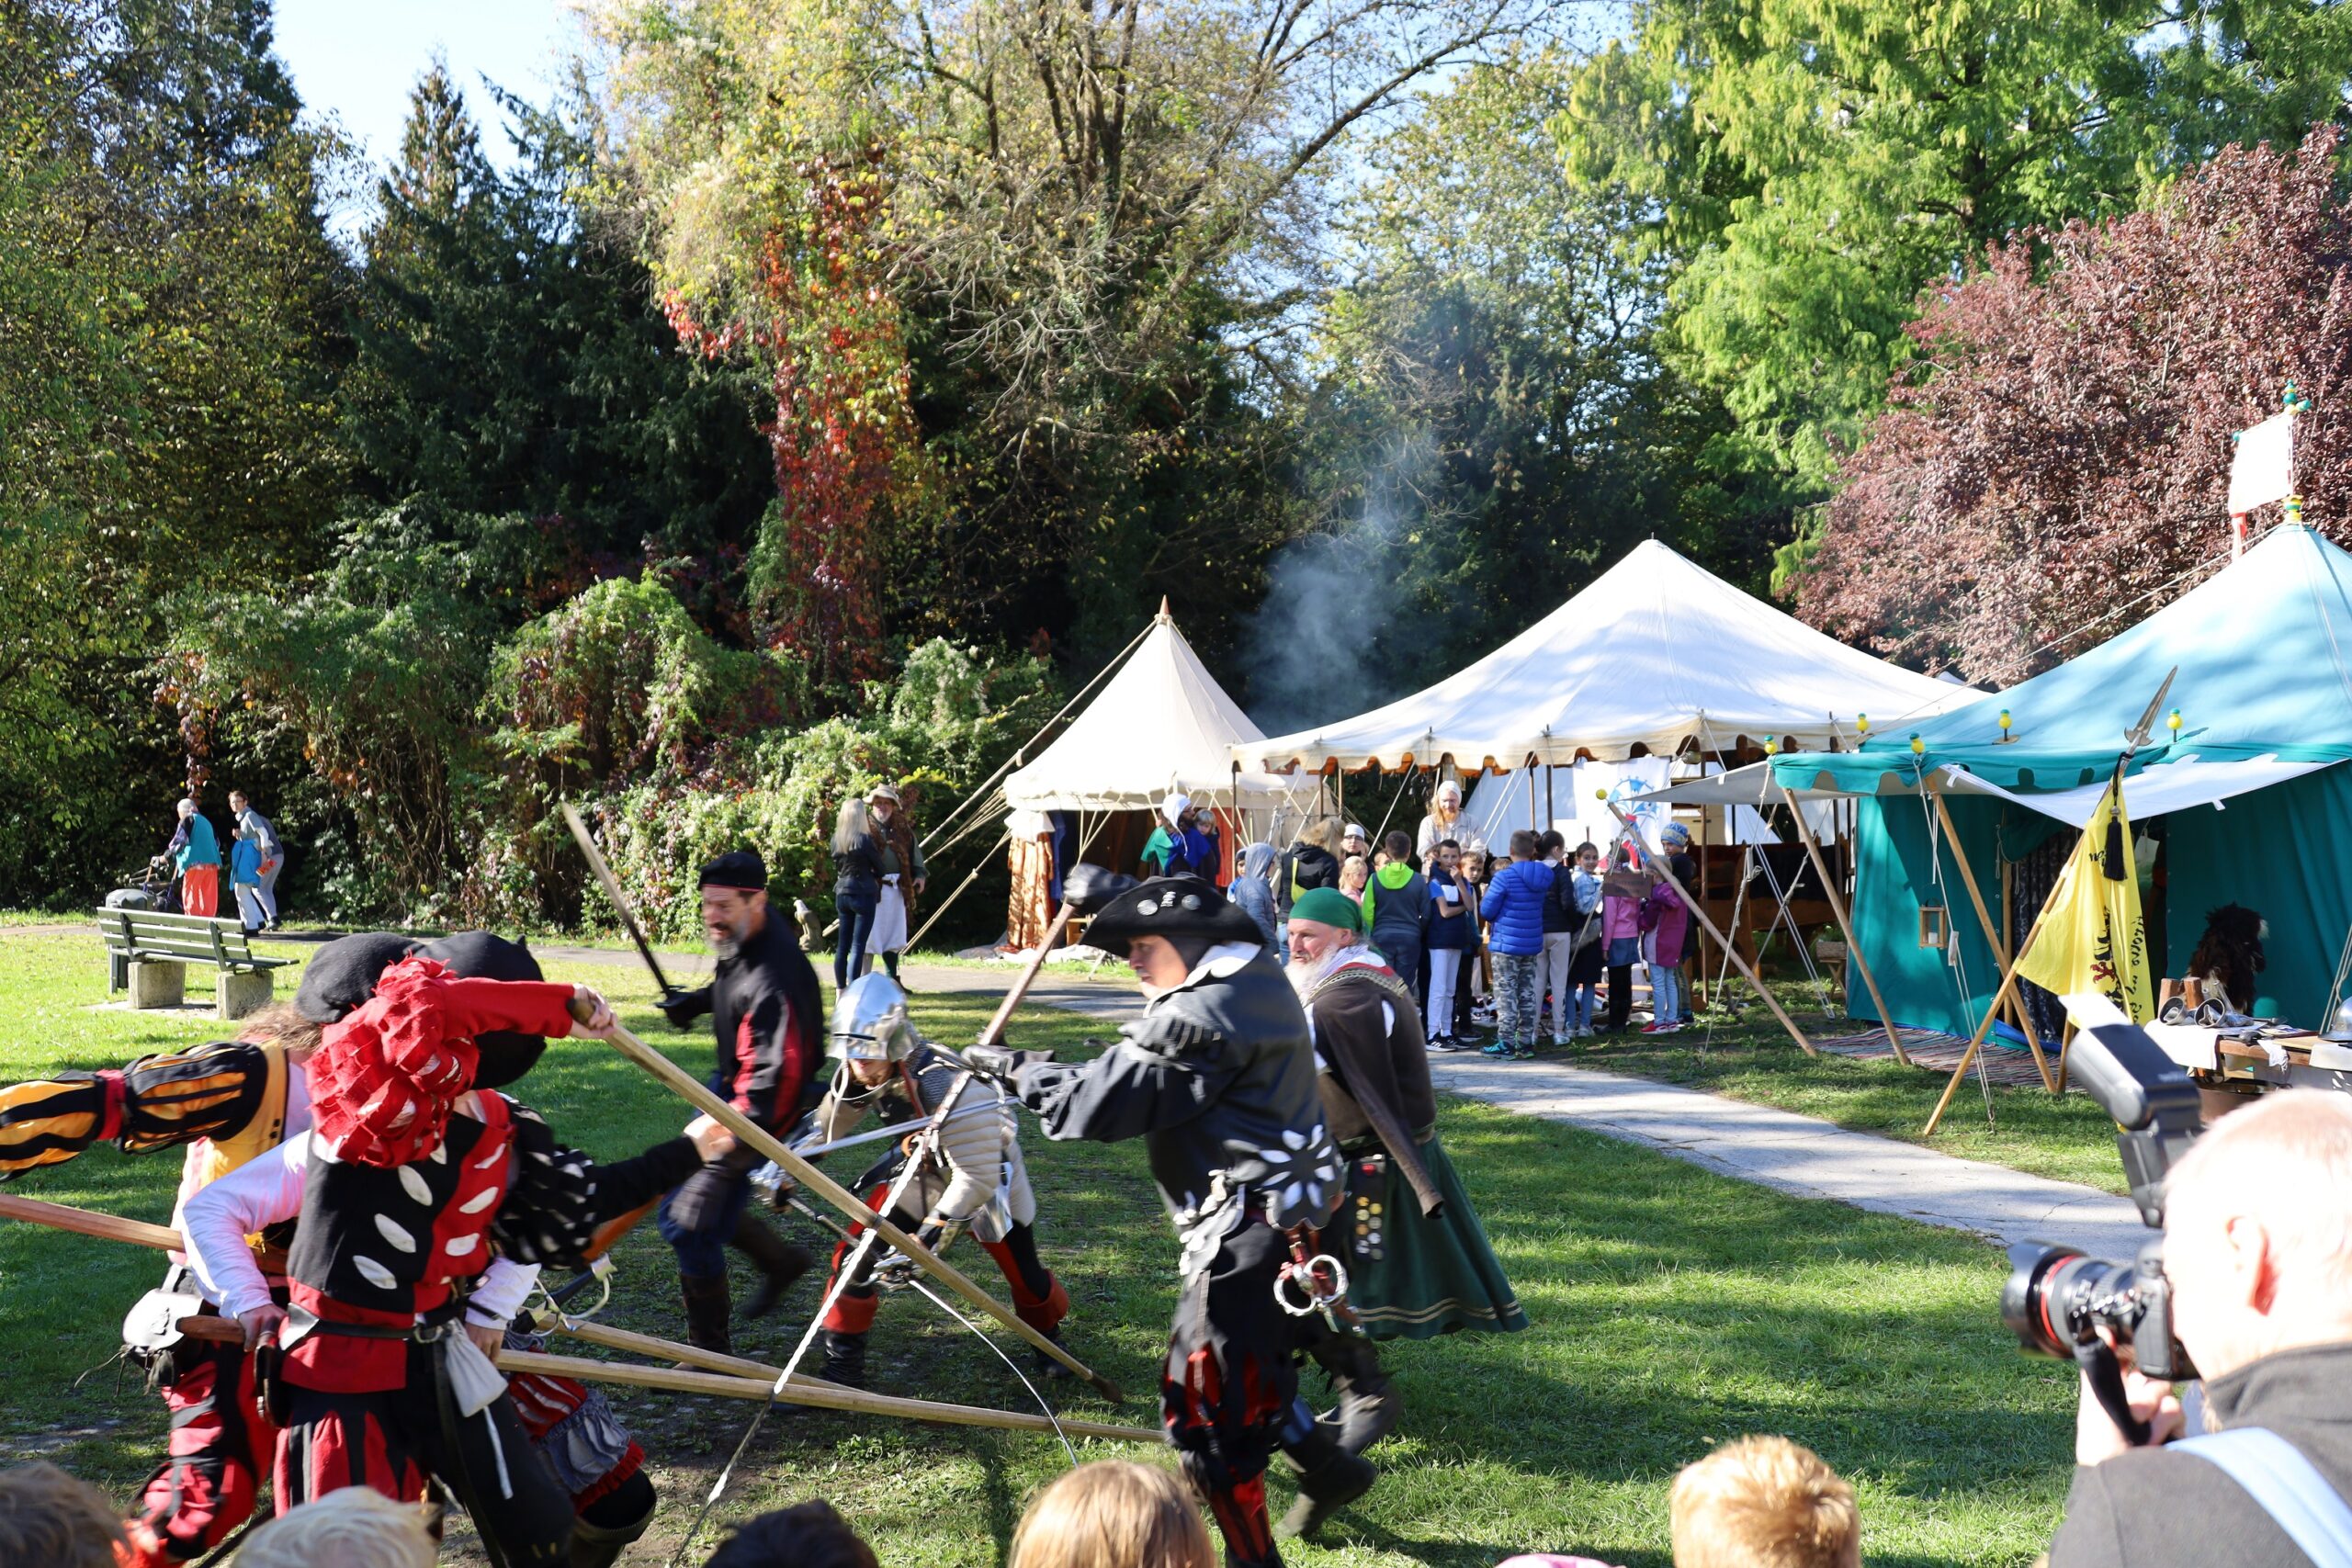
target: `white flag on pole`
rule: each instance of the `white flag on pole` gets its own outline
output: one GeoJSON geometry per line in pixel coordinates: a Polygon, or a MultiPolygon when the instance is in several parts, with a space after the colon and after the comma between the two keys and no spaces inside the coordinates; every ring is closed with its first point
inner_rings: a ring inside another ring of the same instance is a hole
{"type": "Polygon", "coordinates": [[[2267,502],[2280,500],[2292,493],[2292,413],[2281,412],[2238,434],[2230,480],[2227,509],[2233,515],[2245,513],[2267,502]]]}

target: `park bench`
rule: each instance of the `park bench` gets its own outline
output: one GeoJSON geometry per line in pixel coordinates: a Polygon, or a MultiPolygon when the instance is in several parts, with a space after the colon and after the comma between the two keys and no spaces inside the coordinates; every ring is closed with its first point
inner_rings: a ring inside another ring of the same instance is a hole
{"type": "Polygon", "coordinates": [[[272,972],[295,961],[256,955],[239,920],[119,908],[100,908],[95,914],[108,955],[109,994],[127,990],[132,1009],[180,1006],[185,998],[187,964],[211,964],[216,972],[217,1018],[226,1021],[241,1019],[270,1002],[273,989],[272,972]]]}

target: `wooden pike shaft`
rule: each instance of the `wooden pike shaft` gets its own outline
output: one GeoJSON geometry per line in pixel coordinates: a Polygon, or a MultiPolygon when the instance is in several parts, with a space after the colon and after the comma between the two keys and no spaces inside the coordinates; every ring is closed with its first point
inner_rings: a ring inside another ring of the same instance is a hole
{"type": "MultiPolygon", "coordinates": [[[[616,1049],[661,1080],[698,1110],[727,1128],[739,1141],[773,1161],[797,1183],[859,1224],[869,1227],[936,1280],[974,1306],[1089,1382],[1114,1404],[1124,1402],[1118,1385],[1089,1369],[1068,1350],[1023,1321],[956,1269],[943,1260],[885,1214],[876,1213],[836,1181],[709,1090],[704,1084],[623,1027],[616,1026],[608,1037],[616,1049]]],[[[1034,963],[1023,981],[1035,976],[1034,963]]]]}
{"type": "MultiPolygon", "coordinates": [[[[182,1234],[172,1228],[75,1207],[0,1193],[0,1217],[78,1235],[165,1251],[184,1250],[182,1234]]],[[[255,1255],[266,1272],[282,1272],[285,1267],[284,1253],[272,1249],[255,1255]]]]}
{"type": "MultiPolygon", "coordinates": [[[[689,1371],[509,1350],[495,1358],[500,1369],[510,1373],[538,1372],[579,1380],[782,1403],[956,1425],[1051,1433],[1056,1426],[1046,1416],[878,1394],[799,1379],[779,1389],[772,1378],[699,1371],[689,1371]]],[[[1058,1424],[1066,1435],[1161,1446],[1167,1441],[1163,1433],[1151,1429],[1066,1419],[1058,1424]]]]}

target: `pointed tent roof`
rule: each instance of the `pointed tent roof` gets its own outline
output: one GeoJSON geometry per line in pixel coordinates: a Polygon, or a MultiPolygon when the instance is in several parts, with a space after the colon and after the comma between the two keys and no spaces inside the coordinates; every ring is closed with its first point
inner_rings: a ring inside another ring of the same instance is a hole
{"type": "Polygon", "coordinates": [[[1558,609],[1496,651],[1434,686],[1363,715],[1242,748],[1244,765],[1306,768],[1427,765],[1450,756],[1459,768],[1517,767],[1532,754],[1539,762],[1566,763],[1581,752],[1601,761],[1623,760],[1636,750],[1670,754],[1690,738],[1710,751],[1774,738],[1797,750],[1852,742],[1857,712],[1879,716],[1937,711],[1974,695],[1967,689],[1915,673],[1840,643],[1717,578],[1659,542],[1645,541],[1558,609]]]}
{"type": "MultiPolygon", "coordinates": [[[[1860,750],[1840,754],[1779,757],[1771,763],[1775,779],[1792,787],[1860,794],[1912,792],[1921,773],[1953,768],[2002,790],[2029,794],[2064,792],[2104,784],[2131,730],[2170,671],[2178,670],[2164,705],[2183,716],[2176,738],[2159,711],[2150,743],[2135,758],[2134,770],[2154,787],[2161,772],[2192,761],[2219,784],[2257,787],[2285,768],[2290,773],[2352,758],[2352,557],[2307,526],[2281,526],[2268,532],[2234,562],[2147,618],[2079,657],[2003,692],[1904,727],[1880,726],[1860,750]],[[2003,744],[1998,716],[2007,709],[2012,740],[2003,744]]],[[[2225,787],[2197,799],[2223,798],[2240,789],[2225,787]]]]}
{"type": "MultiPolygon", "coordinates": [[[[1224,802],[1233,788],[1231,759],[1236,747],[1262,739],[1262,734],[1211,676],[1176,626],[1163,599],[1159,615],[1126,660],[1046,751],[1010,775],[1003,785],[1008,806],[1014,810],[1111,810],[1156,808],[1166,795],[1178,789],[1224,802]]],[[[1283,794],[1283,785],[1246,773],[1239,783],[1242,806],[1261,806],[1283,794]]]]}

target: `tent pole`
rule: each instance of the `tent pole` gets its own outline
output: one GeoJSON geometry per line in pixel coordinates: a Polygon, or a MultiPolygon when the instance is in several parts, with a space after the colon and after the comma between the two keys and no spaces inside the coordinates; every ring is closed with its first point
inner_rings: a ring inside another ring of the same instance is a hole
{"type": "Polygon", "coordinates": [[[1970,1043],[1928,1122],[1923,1129],[1922,1137],[1931,1136],[1982,1044],[2005,998],[2016,998],[2017,968],[2031,952],[2050,908],[2047,898],[2028,934],[2007,967],[2003,983],[1971,1039],[1970,1043]]]}
{"type": "Polygon", "coordinates": [[[1796,831],[1824,887],[1824,892],[1874,1006],[1896,1060],[1906,1066],[1912,1065],[1855,936],[1845,904],[1815,837],[1792,791],[1784,784],[1777,784],[1792,815],[1796,831]]]}
{"type": "MultiPolygon", "coordinates": [[[[1996,929],[1941,795],[1930,792],[1936,815],[1946,839],[1952,847],[1961,875],[1997,962],[2007,966],[2006,944],[1996,929]]],[[[2053,1094],[2059,1092],[2037,1035],[2029,1018],[2023,1030],[2045,1088],[2053,1094]]]]}
{"type": "MultiPolygon", "coordinates": [[[[1690,894],[1673,874],[1669,857],[1658,856],[1657,864],[1666,885],[1670,886],[1704,931],[1725,950],[1730,959],[1763,999],[1792,1037],[1809,1056],[1818,1057],[1819,1052],[1813,1043],[1801,1032],[1746,960],[1737,954],[1690,894]]],[[[1620,826],[1621,843],[1639,843],[1639,836],[1633,824],[1613,801],[1604,803],[1620,826]]]]}

